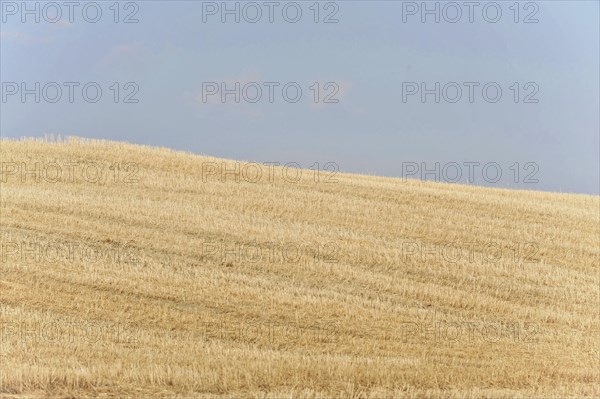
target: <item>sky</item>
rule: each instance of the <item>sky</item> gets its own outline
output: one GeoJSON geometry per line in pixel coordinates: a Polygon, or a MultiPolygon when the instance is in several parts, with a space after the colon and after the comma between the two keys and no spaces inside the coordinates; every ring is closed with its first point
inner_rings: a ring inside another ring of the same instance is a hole
{"type": "Polygon", "coordinates": [[[329,164],[343,172],[455,182],[496,187],[599,195],[600,108],[599,93],[599,1],[408,2],[404,1],[265,1],[249,2],[163,1],[29,2],[1,0],[0,75],[2,86],[0,133],[3,138],[38,137],[49,134],[119,140],[247,161],[291,163],[307,168],[329,164]]]}

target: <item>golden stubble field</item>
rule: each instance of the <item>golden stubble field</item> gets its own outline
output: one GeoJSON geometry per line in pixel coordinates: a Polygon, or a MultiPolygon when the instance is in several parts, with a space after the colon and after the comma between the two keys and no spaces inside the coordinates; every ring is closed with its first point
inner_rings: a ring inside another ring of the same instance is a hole
{"type": "Polygon", "coordinates": [[[17,397],[342,397],[363,398],[598,397],[600,393],[599,339],[599,280],[600,202],[597,196],[504,190],[308,170],[292,174],[290,169],[231,161],[122,143],[72,139],[55,143],[42,140],[0,141],[2,176],[0,188],[1,257],[0,262],[0,397],[17,397]]]}

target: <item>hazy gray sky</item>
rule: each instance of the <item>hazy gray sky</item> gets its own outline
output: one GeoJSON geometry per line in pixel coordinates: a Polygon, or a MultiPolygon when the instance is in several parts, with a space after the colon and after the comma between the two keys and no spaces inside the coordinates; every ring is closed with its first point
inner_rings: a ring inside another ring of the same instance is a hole
{"type": "Polygon", "coordinates": [[[598,1],[476,2],[327,1],[267,2],[140,1],[134,2],[19,2],[2,1],[1,48],[1,137],[40,136],[47,133],[120,140],[186,150],[201,154],[261,162],[295,162],[305,167],[334,161],[342,171],[454,181],[458,165],[465,182],[471,169],[474,184],[542,190],[599,194],[599,5],[598,1]],[[421,177],[423,169],[433,171],[421,177]]]}

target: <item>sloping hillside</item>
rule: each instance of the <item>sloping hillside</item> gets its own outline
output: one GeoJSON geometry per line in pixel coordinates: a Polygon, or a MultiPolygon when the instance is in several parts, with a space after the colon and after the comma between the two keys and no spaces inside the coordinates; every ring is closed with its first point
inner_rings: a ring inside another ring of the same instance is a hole
{"type": "Polygon", "coordinates": [[[599,197],[493,189],[304,170],[240,163],[168,150],[113,142],[73,140],[61,143],[1,140],[0,149],[2,166],[1,207],[0,320],[2,324],[0,348],[0,397],[190,397],[201,396],[270,397],[597,397],[600,393],[599,338],[599,272],[600,208],[599,197]]]}

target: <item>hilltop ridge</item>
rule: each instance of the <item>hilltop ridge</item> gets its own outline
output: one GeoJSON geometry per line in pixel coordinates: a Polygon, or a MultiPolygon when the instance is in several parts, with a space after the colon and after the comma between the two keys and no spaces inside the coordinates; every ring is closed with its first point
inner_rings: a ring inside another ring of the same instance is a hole
{"type": "Polygon", "coordinates": [[[310,170],[293,170],[118,142],[72,139],[63,142],[0,140],[2,171],[0,182],[0,314],[2,325],[0,395],[30,397],[105,396],[200,397],[242,396],[267,397],[596,397],[600,395],[599,316],[600,204],[598,196],[499,189],[310,170]]]}

